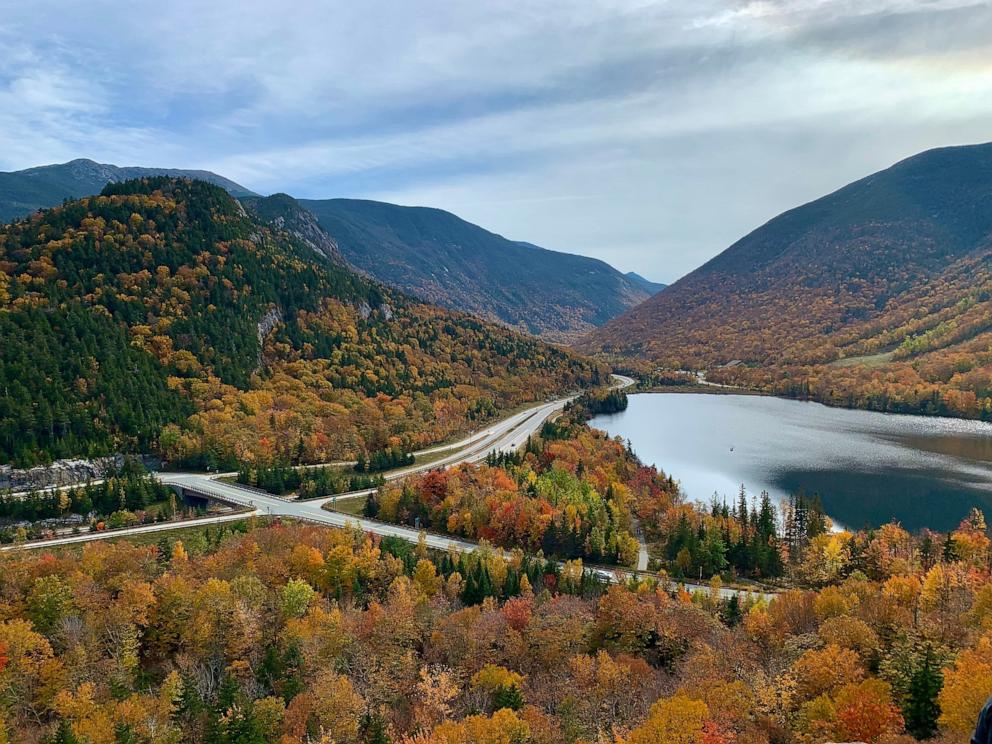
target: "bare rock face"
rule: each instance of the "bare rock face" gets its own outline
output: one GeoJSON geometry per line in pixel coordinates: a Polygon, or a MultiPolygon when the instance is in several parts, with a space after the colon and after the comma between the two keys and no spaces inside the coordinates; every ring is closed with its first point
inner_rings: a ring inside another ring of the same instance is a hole
{"type": "Polygon", "coordinates": [[[273,307],[261,318],[257,324],[257,335],[259,346],[257,361],[257,368],[261,368],[262,364],[262,352],[265,340],[271,332],[275,329],[277,325],[283,321],[283,314],[281,309],[277,307],[273,307]]]}
{"type": "Polygon", "coordinates": [[[249,212],[273,228],[290,234],[307,245],[317,253],[326,257],[334,263],[348,268],[352,268],[341,253],[335,240],[321,228],[313,214],[304,208],[293,198],[285,194],[277,194],[267,197],[248,197],[240,200],[241,205],[249,212]]]}
{"type": "Polygon", "coordinates": [[[265,339],[283,319],[283,315],[280,308],[275,307],[270,309],[257,324],[258,338],[260,346],[265,339]]]}
{"type": "Polygon", "coordinates": [[[81,484],[104,477],[107,472],[123,465],[123,457],[118,455],[99,458],[87,459],[66,459],[56,461],[49,465],[25,469],[15,469],[8,465],[0,465],[0,490],[11,490],[15,491],[36,490],[81,484]]]}
{"type": "Polygon", "coordinates": [[[374,312],[378,312],[384,321],[390,321],[394,318],[394,313],[390,305],[384,302],[374,309],[369,303],[363,301],[355,306],[356,311],[362,320],[368,320],[374,312]]]}

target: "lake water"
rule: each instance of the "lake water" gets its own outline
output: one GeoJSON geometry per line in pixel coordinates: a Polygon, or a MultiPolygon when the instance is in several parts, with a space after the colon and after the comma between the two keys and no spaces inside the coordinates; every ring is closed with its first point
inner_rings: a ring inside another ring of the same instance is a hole
{"type": "Polygon", "coordinates": [[[708,502],[715,493],[731,502],[742,483],[753,496],[765,490],[780,500],[797,491],[820,494],[827,513],[839,523],[853,527],[882,524],[894,518],[911,530],[926,526],[943,531],[956,526],[972,506],[979,506],[992,519],[992,424],[954,419],[895,415],[831,408],[816,403],[743,395],[668,394],[631,394],[626,412],[595,417],[590,425],[630,440],[640,459],[674,476],[690,499],[708,502]]]}

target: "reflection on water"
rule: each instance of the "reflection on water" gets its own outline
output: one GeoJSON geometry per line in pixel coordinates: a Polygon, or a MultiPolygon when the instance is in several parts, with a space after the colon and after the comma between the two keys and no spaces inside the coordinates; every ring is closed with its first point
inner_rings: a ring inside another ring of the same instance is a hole
{"type": "Polygon", "coordinates": [[[980,422],[884,414],[829,408],[819,404],[755,396],[688,394],[638,394],[629,396],[629,408],[623,413],[595,417],[591,425],[630,440],[639,457],[679,479],[690,499],[708,501],[715,493],[732,499],[742,483],[754,495],[764,489],[780,499],[794,492],[819,493],[829,515],[848,526],[878,525],[894,518],[911,530],[926,526],[942,530],[956,526],[972,506],[978,506],[992,517],[992,425],[980,422]]]}

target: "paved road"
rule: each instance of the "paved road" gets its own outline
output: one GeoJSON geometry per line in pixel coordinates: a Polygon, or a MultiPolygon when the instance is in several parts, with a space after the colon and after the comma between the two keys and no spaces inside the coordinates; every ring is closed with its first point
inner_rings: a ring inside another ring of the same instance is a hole
{"type": "Polygon", "coordinates": [[[640,524],[633,516],[635,535],[639,543],[639,551],[637,565],[637,570],[643,572],[648,570],[649,560],[649,554],[647,545],[644,539],[640,524]]]}
{"type": "MultiPolygon", "coordinates": [[[[167,484],[184,488],[203,496],[241,507],[243,511],[237,514],[144,526],[106,532],[75,535],[16,546],[22,548],[51,547],[101,539],[229,521],[256,515],[281,516],[336,527],[352,526],[367,532],[418,542],[422,533],[415,529],[324,510],[323,505],[332,500],[360,497],[373,493],[375,488],[307,501],[291,501],[261,491],[223,482],[218,476],[195,473],[158,473],[157,477],[167,484]]],[[[457,443],[436,448],[432,451],[441,451],[461,446],[460,450],[438,460],[389,473],[386,477],[390,481],[426,470],[482,460],[492,451],[503,452],[513,451],[524,445],[528,437],[536,433],[548,418],[558,413],[577,395],[538,405],[513,415],[457,443]]],[[[475,550],[479,544],[457,538],[427,533],[425,539],[429,547],[444,550],[453,548],[465,551],[475,550]]],[[[625,388],[634,384],[634,379],[614,374],[617,388],[625,388]]],[[[646,570],[647,552],[642,543],[637,570],[646,570]]],[[[611,569],[595,569],[603,577],[613,581],[617,573],[611,569]]],[[[726,597],[742,593],[725,587],[720,594],[726,597]]],[[[686,584],[688,590],[709,590],[709,586],[686,584]]]]}
{"type": "Polygon", "coordinates": [[[166,522],[144,525],[123,529],[94,532],[88,532],[51,539],[26,543],[19,545],[8,545],[0,546],[0,552],[11,551],[69,545],[79,543],[117,538],[129,536],[202,526],[240,520],[259,515],[258,510],[240,510],[235,512],[172,522],[166,522]]]}

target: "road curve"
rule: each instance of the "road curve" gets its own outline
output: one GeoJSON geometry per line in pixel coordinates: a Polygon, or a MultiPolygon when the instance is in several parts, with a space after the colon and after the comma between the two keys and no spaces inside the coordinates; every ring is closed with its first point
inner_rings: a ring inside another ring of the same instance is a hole
{"type": "MultiPolygon", "coordinates": [[[[118,530],[74,535],[15,546],[5,546],[2,550],[52,547],[89,541],[217,523],[255,516],[274,516],[290,518],[333,527],[351,527],[382,536],[392,536],[416,543],[424,533],[427,547],[443,550],[454,549],[472,552],[479,544],[457,538],[422,532],[412,528],[325,510],[322,506],[331,501],[358,497],[372,493],[377,489],[367,489],[314,500],[302,501],[287,500],[263,491],[220,481],[220,476],[195,473],[161,473],[155,474],[163,483],[242,508],[238,514],[148,525],[118,530]]],[[[437,451],[463,445],[459,451],[438,460],[389,473],[386,480],[395,480],[417,472],[483,460],[491,451],[506,452],[517,450],[553,415],[561,411],[577,394],[535,406],[511,416],[457,443],[433,450],[437,451]]],[[[597,573],[613,582],[624,570],[596,568],[597,573]]],[[[635,384],[632,378],[614,374],[616,388],[625,388],[635,384]]],[[[728,597],[745,592],[722,587],[721,596],[728,597]]],[[[637,569],[646,569],[646,550],[642,550],[637,569]]],[[[709,591],[709,586],[686,584],[688,590],[709,591]]]]}

